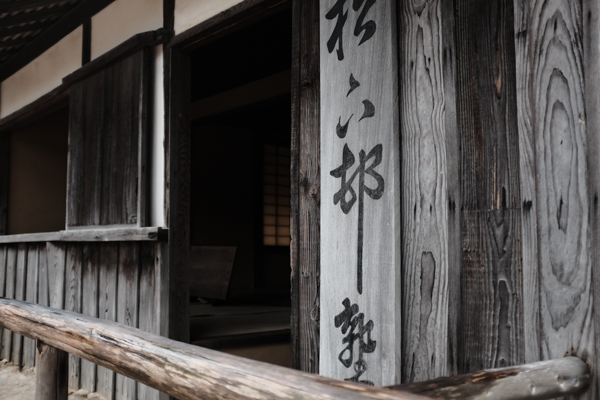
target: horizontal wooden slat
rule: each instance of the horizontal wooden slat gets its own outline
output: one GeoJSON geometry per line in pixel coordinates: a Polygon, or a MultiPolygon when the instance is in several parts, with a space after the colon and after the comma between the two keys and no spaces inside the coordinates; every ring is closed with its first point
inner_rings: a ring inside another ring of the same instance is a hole
{"type": "Polygon", "coordinates": [[[0,236],[0,244],[5,243],[46,242],[98,242],[121,241],[147,241],[168,240],[168,229],[157,227],[147,227],[145,228],[120,228],[71,230],[55,232],[11,235],[0,236]]]}
{"type": "Polygon", "coordinates": [[[275,398],[320,399],[424,399],[417,395],[332,379],[238,357],[178,342],[133,328],[111,322],[14,300],[0,299],[0,323],[6,328],[35,339],[61,350],[66,351],[105,367],[183,400],[206,398],[231,399],[271,399],[275,398]]]}

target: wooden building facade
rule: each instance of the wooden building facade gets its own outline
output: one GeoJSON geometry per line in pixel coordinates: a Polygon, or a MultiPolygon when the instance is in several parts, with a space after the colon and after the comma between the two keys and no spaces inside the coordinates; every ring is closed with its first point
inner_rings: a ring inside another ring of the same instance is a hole
{"type": "MultiPolygon", "coordinates": [[[[600,288],[596,274],[600,235],[598,204],[600,169],[600,2],[589,0],[0,0],[0,295],[111,320],[186,342],[190,341],[190,283],[195,277],[192,262],[197,246],[235,246],[235,261],[226,278],[229,295],[241,303],[262,302],[290,307],[289,342],[292,368],[384,386],[574,355],[587,362],[595,378],[584,399],[596,399],[600,337],[600,288]]],[[[159,399],[159,392],[71,355],[69,386],[115,398],[159,399]]],[[[0,329],[0,357],[25,367],[34,367],[35,342],[0,329]]]]}

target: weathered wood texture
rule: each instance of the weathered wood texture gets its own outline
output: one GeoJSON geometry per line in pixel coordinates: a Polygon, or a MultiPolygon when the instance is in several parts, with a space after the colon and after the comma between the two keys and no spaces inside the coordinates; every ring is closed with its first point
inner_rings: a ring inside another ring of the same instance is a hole
{"type": "Polygon", "coordinates": [[[482,400],[486,399],[505,400],[526,399],[531,400],[556,398],[568,395],[575,395],[583,393],[589,386],[592,379],[589,368],[583,361],[575,357],[567,357],[554,360],[546,361],[506,368],[486,370],[464,375],[440,378],[429,381],[393,386],[392,389],[402,390],[436,399],[443,399],[482,400]]]}
{"type": "MultiPolygon", "coordinates": [[[[166,248],[167,244],[163,242],[135,242],[81,243],[60,243],[56,242],[0,245],[0,296],[13,299],[17,297],[58,309],[64,309],[105,320],[116,321],[157,334],[166,335],[168,319],[166,298],[168,289],[166,248]]],[[[115,375],[112,371],[71,355],[68,370],[69,388],[75,390],[82,388],[89,392],[96,391],[109,399],[122,398],[146,400],[158,399],[158,391],[138,388],[138,384],[130,379],[115,375]]],[[[33,347],[33,361],[30,356],[32,340],[6,330],[0,330],[0,359],[5,359],[23,367],[33,367],[35,358],[35,343],[33,347]]]]}
{"type": "Polygon", "coordinates": [[[0,236],[0,243],[50,242],[78,242],[141,241],[147,241],[166,240],[168,236],[168,230],[160,227],[137,227],[119,228],[112,227],[108,228],[88,229],[66,230],[56,232],[36,233],[21,234],[0,236]]]}
{"type": "MultiPolygon", "coordinates": [[[[599,170],[588,170],[587,155],[587,136],[598,136],[597,126],[586,127],[586,116],[597,113],[597,109],[586,110],[585,93],[594,95],[598,87],[585,90],[584,39],[590,32],[583,32],[584,20],[593,16],[589,13],[584,16],[583,2],[562,0],[532,1],[517,0],[515,4],[515,39],[521,182],[523,212],[524,308],[532,311],[524,317],[524,331],[528,333],[525,344],[525,360],[548,359],[569,355],[577,355],[589,364],[593,374],[597,375],[593,309],[592,268],[597,261],[590,258],[590,246],[597,247],[590,236],[590,224],[591,200],[597,198],[588,185],[587,176],[597,180],[599,170]]],[[[596,378],[590,390],[580,398],[597,398],[596,378]]],[[[598,46],[598,37],[585,39],[592,40],[598,46]]],[[[598,157],[597,153],[591,151],[589,157],[598,157]]],[[[597,79],[590,70],[592,80],[597,79]]]]}
{"type": "Polygon", "coordinates": [[[320,201],[321,197],[320,184],[320,84],[319,22],[319,5],[317,0],[293,0],[292,84],[291,171],[291,271],[292,303],[291,331],[292,353],[292,366],[302,371],[314,373],[319,373],[320,309],[320,201]]]}
{"type": "Polygon", "coordinates": [[[0,299],[0,324],[37,340],[44,340],[50,346],[73,353],[79,356],[161,390],[181,400],[214,398],[219,399],[264,399],[283,398],[306,399],[333,399],[340,398],[352,400],[367,399],[423,399],[417,395],[336,380],[255,361],[175,341],[130,327],[106,321],[8,299],[0,299]]]}
{"type": "Polygon", "coordinates": [[[446,118],[444,113],[445,93],[443,55],[443,14],[440,0],[417,1],[409,0],[400,3],[401,13],[399,40],[400,80],[401,162],[403,195],[402,204],[402,317],[404,330],[402,334],[402,382],[421,381],[448,374],[449,355],[448,342],[448,312],[449,256],[448,243],[449,227],[447,178],[448,174],[446,118]]]}
{"type": "Polygon", "coordinates": [[[400,380],[401,319],[400,302],[402,287],[400,283],[400,161],[399,146],[397,41],[396,32],[396,10],[394,2],[381,2],[358,7],[357,2],[341,17],[340,2],[329,0],[320,2],[321,130],[321,257],[320,374],[340,379],[352,379],[381,386],[396,383],[400,380]],[[354,353],[353,334],[359,338],[358,353],[354,353]],[[358,324],[351,334],[346,332],[347,324],[358,324]],[[357,33],[360,28],[367,30],[361,36],[357,33]],[[373,68],[372,60],[377,60],[378,68],[373,68]]]}
{"type": "Polygon", "coordinates": [[[140,226],[146,213],[145,201],[140,201],[140,197],[145,198],[146,169],[142,164],[146,150],[144,146],[148,127],[148,110],[149,97],[148,78],[151,68],[147,48],[107,67],[102,71],[72,85],[70,101],[69,162],[67,196],[67,226],[84,226],[113,225],[131,224],[140,226]]]}
{"type": "Polygon", "coordinates": [[[456,99],[461,155],[461,184],[462,266],[461,328],[458,367],[460,373],[524,363],[521,246],[521,202],[519,180],[519,153],[517,125],[513,0],[492,0],[483,2],[474,0],[458,0],[456,4],[456,42],[457,66],[456,99]]]}
{"type": "Polygon", "coordinates": [[[68,396],[68,353],[50,346],[38,340],[36,343],[36,373],[35,378],[36,382],[35,389],[35,400],[65,400],[68,396]]]}

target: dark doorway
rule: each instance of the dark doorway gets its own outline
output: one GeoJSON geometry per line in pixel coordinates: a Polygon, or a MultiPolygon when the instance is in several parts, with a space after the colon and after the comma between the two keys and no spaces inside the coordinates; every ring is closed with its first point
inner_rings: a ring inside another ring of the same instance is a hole
{"type": "MultiPolygon", "coordinates": [[[[212,274],[227,282],[226,295],[216,299],[202,296],[202,289],[192,290],[191,321],[191,341],[201,345],[289,367],[290,265],[290,168],[292,23],[291,7],[283,7],[279,11],[229,35],[210,42],[191,53],[191,159],[190,238],[192,249],[192,282],[196,266],[194,254],[216,248],[233,249],[233,263],[230,275],[225,271],[212,274]]],[[[199,279],[205,283],[211,280],[199,274],[199,279]]]]}

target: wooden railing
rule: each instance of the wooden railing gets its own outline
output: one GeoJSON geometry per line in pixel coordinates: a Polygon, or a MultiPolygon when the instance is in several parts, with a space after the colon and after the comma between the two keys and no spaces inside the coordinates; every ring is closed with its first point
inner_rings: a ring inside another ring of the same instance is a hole
{"type": "Polygon", "coordinates": [[[0,326],[37,341],[36,372],[36,400],[67,399],[68,363],[68,352],[180,399],[276,399],[280,398],[301,399],[404,399],[445,398],[546,399],[579,393],[587,389],[590,380],[589,371],[586,364],[574,357],[516,367],[388,388],[379,388],[337,380],[258,362],[175,341],[112,322],[15,300],[0,298],[0,326]]]}

